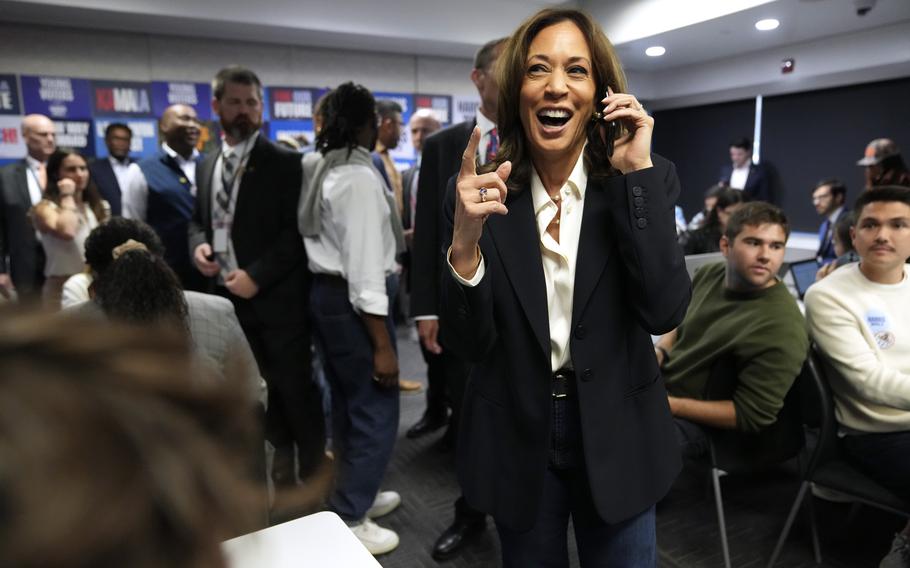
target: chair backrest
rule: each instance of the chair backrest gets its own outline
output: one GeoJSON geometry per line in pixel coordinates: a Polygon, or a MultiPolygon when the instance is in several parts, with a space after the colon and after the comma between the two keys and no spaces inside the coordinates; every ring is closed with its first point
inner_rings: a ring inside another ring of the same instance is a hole
{"type": "Polygon", "coordinates": [[[837,426],[833,396],[829,384],[828,377],[837,372],[833,367],[828,359],[821,354],[817,346],[813,342],[806,364],[809,373],[806,378],[801,384],[801,406],[803,422],[808,427],[817,429],[818,439],[806,465],[806,476],[811,477],[812,473],[822,464],[838,455],[837,442],[837,426]]]}
{"type": "MultiPolygon", "coordinates": [[[[807,360],[784,399],[783,405],[778,414],[776,421],[761,431],[756,433],[711,429],[709,435],[712,464],[728,472],[742,470],[752,470],[780,463],[797,455],[804,446],[805,438],[803,427],[801,395],[810,372],[807,360]]],[[[708,384],[707,400],[731,399],[736,381],[729,378],[736,376],[736,368],[733,359],[725,358],[715,363],[708,384]]]]}

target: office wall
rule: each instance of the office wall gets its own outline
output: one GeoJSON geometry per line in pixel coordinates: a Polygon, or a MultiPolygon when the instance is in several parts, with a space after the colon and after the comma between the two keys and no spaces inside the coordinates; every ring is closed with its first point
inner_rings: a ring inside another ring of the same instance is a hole
{"type": "MultiPolygon", "coordinates": [[[[880,137],[892,138],[904,149],[905,161],[910,162],[910,78],[893,80],[763,98],[761,160],[776,172],[775,200],[787,213],[795,230],[816,232],[820,221],[811,204],[810,190],[820,178],[839,177],[848,184],[848,201],[854,200],[864,185],[863,169],[854,164],[862,157],[865,146],[870,140],[880,137]]],[[[676,163],[683,188],[680,204],[689,218],[700,208],[704,190],[716,181],[720,166],[728,162],[728,143],[738,136],[751,136],[754,129],[754,98],[735,102],[660,111],[655,112],[654,150],[676,163]]]]}
{"type": "Polygon", "coordinates": [[[0,24],[0,72],[8,73],[144,81],[160,80],[206,82],[220,68],[229,63],[245,64],[255,70],[266,84],[319,87],[336,85],[347,80],[358,81],[374,91],[419,92],[459,95],[477,95],[469,76],[473,65],[469,59],[404,55],[243,42],[218,41],[160,35],[110,32],[21,24],[0,24]]]}

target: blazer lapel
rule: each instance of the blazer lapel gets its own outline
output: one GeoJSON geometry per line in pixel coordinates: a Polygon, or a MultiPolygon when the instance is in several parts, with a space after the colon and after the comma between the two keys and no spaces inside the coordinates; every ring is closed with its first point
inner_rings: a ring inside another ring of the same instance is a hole
{"type": "Polygon", "coordinates": [[[211,191],[215,166],[217,159],[220,154],[220,150],[215,150],[208,154],[197,168],[197,201],[201,209],[203,221],[206,227],[211,227],[211,191]]]}
{"type": "Polygon", "coordinates": [[[607,200],[604,188],[595,183],[589,183],[586,190],[583,216],[576,261],[576,265],[573,304],[573,327],[583,312],[604,270],[609,254],[611,229],[604,224],[610,220],[607,200]]]}
{"type": "Polygon", "coordinates": [[[486,228],[498,251],[507,276],[535,335],[549,362],[551,349],[549,340],[548,307],[546,287],[540,249],[540,240],[537,229],[529,187],[519,192],[513,193],[507,201],[509,212],[506,216],[492,216],[488,219],[486,228]]]}

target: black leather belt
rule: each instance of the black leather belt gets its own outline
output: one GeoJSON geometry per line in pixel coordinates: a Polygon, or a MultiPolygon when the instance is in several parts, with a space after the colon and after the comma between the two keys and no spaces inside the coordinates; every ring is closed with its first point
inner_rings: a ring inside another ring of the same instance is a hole
{"type": "Polygon", "coordinates": [[[338,275],[319,273],[315,273],[313,276],[314,281],[327,286],[347,288],[347,281],[342,277],[338,275]]]}
{"type": "Polygon", "coordinates": [[[553,373],[551,382],[552,386],[552,397],[558,399],[567,397],[574,391],[575,383],[575,372],[571,369],[564,368],[558,370],[553,373]]]}

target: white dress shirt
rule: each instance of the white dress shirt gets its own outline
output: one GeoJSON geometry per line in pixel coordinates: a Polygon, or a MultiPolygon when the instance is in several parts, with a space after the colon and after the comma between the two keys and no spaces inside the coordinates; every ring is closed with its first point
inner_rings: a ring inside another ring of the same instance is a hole
{"type": "Polygon", "coordinates": [[[112,156],[108,156],[108,160],[122,193],[124,188],[128,187],[130,177],[133,171],[135,171],[130,168],[131,164],[129,160],[121,161],[112,156]]]}
{"type": "MultiPolygon", "coordinates": [[[[551,352],[551,366],[553,371],[571,366],[570,339],[577,254],[584,207],[584,200],[588,177],[584,165],[582,151],[568,179],[558,191],[562,204],[561,210],[548,194],[535,169],[531,179],[531,194],[538,231],[548,302],[548,318],[551,352]],[[560,214],[558,244],[547,232],[547,228],[553,220],[558,210],[560,214]]],[[[485,273],[485,264],[482,255],[475,275],[469,280],[462,278],[452,267],[450,259],[451,247],[448,254],[450,272],[464,286],[477,286],[485,273]]]]}
{"type": "Polygon", "coordinates": [[[476,114],[476,122],[481,131],[481,138],[479,142],[477,151],[478,155],[478,160],[480,164],[484,164],[486,161],[487,149],[489,147],[491,139],[491,131],[496,127],[496,123],[495,123],[478,110],[476,114]]]}
{"type": "Polygon", "coordinates": [[[27,181],[30,200],[33,207],[42,199],[43,191],[39,184],[39,168],[42,163],[30,156],[25,157],[28,170],[27,175],[27,181]]]}
{"type": "MultiPolygon", "coordinates": [[[[148,182],[137,163],[127,165],[123,174],[123,179],[117,174],[121,189],[122,197],[122,213],[125,218],[147,221],[148,196],[148,182]]],[[[185,159],[165,143],[162,143],[162,150],[175,159],[181,170],[191,184],[191,193],[195,198],[196,192],[195,174],[197,160],[199,156],[198,150],[194,149],[190,159],[185,159]]],[[[109,158],[113,165],[116,160],[109,158]]],[[[115,173],[118,173],[115,165],[115,173]]]]}
{"type": "Polygon", "coordinates": [[[751,163],[747,161],[747,164],[741,167],[734,167],[731,174],[730,183],[730,188],[734,189],[743,190],[747,182],[750,169],[751,163]]]}
{"type": "MultiPolygon", "coordinates": [[[[349,299],[356,312],[387,317],[389,309],[386,287],[386,277],[396,272],[396,243],[390,220],[391,212],[385,193],[385,182],[369,167],[348,164],[331,169],[324,179],[320,204],[321,234],[317,237],[304,238],[309,268],[313,273],[339,276],[347,280],[349,299]]],[[[357,147],[352,151],[370,154],[365,148],[357,147]]]]}

